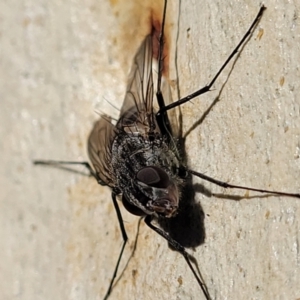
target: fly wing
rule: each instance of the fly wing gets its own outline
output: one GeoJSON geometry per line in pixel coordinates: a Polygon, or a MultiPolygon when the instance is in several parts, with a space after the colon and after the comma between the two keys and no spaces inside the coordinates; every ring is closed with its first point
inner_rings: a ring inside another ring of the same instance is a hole
{"type": "Polygon", "coordinates": [[[88,141],[88,154],[91,161],[94,167],[97,177],[102,181],[101,184],[107,185],[114,188],[115,182],[111,168],[111,154],[112,144],[116,134],[115,126],[111,122],[111,118],[107,116],[102,115],[98,121],[96,122],[90,135],[88,141]]]}
{"type": "MultiPolygon", "coordinates": [[[[171,125],[173,137],[178,138],[181,134],[181,128],[179,128],[178,119],[181,115],[180,111],[180,107],[176,107],[172,109],[167,111],[168,117],[171,125]]],[[[172,103],[173,102],[172,97],[171,87],[167,78],[163,77],[162,78],[162,84],[161,89],[164,100],[166,106],[172,103]]]]}
{"type": "Polygon", "coordinates": [[[120,119],[115,127],[111,122],[111,118],[104,115],[96,122],[88,140],[88,151],[89,157],[94,167],[97,176],[104,184],[114,188],[116,181],[114,177],[114,173],[111,168],[112,154],[112,145],[115,138],[121,128],[129,127],[132,132],[132,125],[136,128],[147,132],[153,125],[154,120],[153,107],[153,89],[152,66],[152,36],[148,35],[144,40],[137,52],[135,56],[129,77],[125,98],[120,113],[120,119]]]}
{"type": "Polygon", "coordinates": [[[152,47],[152,36],[148,35],[144,40],[137,52],[135,56],[129,78],[125,97],[120,114],[120,118],[122,121],[122,126],[127,125],[127,126],[133,123],[138,126],[141,125],[152,128],[153,118],[153,93],[152,60],[153,56],[152,47]]]}

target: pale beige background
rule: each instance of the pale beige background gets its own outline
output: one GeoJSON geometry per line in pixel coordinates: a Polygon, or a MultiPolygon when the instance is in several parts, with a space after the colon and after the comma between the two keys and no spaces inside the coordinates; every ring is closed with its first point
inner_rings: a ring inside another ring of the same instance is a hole
{"type": "MultiPolygon", "coordinates": [[[[97,115],[94,111],[112,109],[105,99],[120,105],[123,98],[127,73],[146,26],[150,8],[140,6],[132,1],[93,0],[79,1],[14,0],[0,2],[0,95],[1,101],[0,126],[0,185],[0,299],[8,300],[15,299],[33,300],[38,299],[103,299],[122,242],[108,189],[98,186],[92,179],[50,168],[34,167],[30,161],[37,159],[87,160],[86,146],[87,136],[97,115]]],[[[209,175],[233,183],[300,193],[300,54],[300,1],[264,1],[268,9],[250,41],[235,65],[221,95],[221,100],[208,115],[203,123],[190,134],[187,141],[190,166],[209,175]],[[258,38],[259,29],[263,30],[262,38],[258,38]]],[[[196,195],[205,212],[206,242],[193,252],[198,261],[212,297],[218,299],[300,299],[300,200],[283,197],[255,198],[239,202],[196,195]]],[[[205,1],[182,1],[180,8],[176,0],[170,7],[173,37],[170,80],[175,80],[179,75],[181,96],[185,95],[208,83],[251,23],[259,8],[260,1],[205,1]],[[174,71],[174,55],[177,48],[178,75],[174,71]],[[178,29],[179,35],[177,46],[174,39],[178,29]]],[[[166,242],[143,225],[140,231],[137,250],[110,299],[204,299],[195,281],[181,256],[169,250],[166,242]]],[[[185,131],[199,119],[218,94],[228,75],[229,67],[216,83],[214,91],[183,106],[185,131]]],[[[130,239],[125,257],[129,257],[134,242],[137,218],[123,212],[130,239]]],[[[245,192],[229,192],[205,182],[206,187],[216,193],[243,195],[245,192]]]]}

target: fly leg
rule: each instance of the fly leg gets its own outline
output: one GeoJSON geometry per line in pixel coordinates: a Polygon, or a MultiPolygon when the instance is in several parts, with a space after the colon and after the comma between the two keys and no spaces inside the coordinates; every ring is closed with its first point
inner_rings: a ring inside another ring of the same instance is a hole
{"type": "Polygon", "coordinates": [[[94,177],[100,185],[106,185],[97,175],[89,163],[90,162],[84,162],[68,161],[64,161],[46,160],[34,160],[33,163],[35,165],[41,165],[53,167],[65,170],[70,172],[77,173],[83,175],[94,177]],[[69,165],[79,165],[83,166],[88,170],[89,174],[86,174],[82,172],[80,172],[71,168],[67,167],[69,165]]]}
{"type": "Polygon", "coordinates": [[[193,257],[189,254],[188,253],[183,246],[176,241],[170,237],[168,233],[155,226],[151,223],[153,219],[152,216],[148,215],[145,218],[145,222],[150,228],[161,236],[168,241],[169,244],[184,257],[189,267],[197,281],[202,291],[205,296],[206,300],[211,300],[209,293],[205,284],[198,274],[197,273],[191,262],[192,259],[193,261],[193,257]]]}
{"type": "Polygon", "coordinates": [[[183,104],[200,95],[205,93],[209,91],[219,76],[227,65],[236,54],[245,42],[251,35],[253,31],[259,22],[261,18],[266,7],[262,5],[256,17],[252,23],[248,30],[235,48],[227,59],[214,77],[209,84],[200,89],[193,93],[183,98],[168,105],[164,106],[160,106],[160,109],[158,113],[157,112],[157,117],[162,114],[162,115],[167,111],[183,104]]]}
{"type": "MultiPolygon", "coordinates": [[[[117,274],[120,262],[128,239],[124,225],[123,219],[118,205],[116,197],[116,193],[112,192],[112,198],[119,224],[123,240],[123,243],[121,249],[113,275],[104,299],[104,300],[108,299],[108,298],[111,293],[112,288],[117,274]]],[[[36,165],[42,165],[51,166],[64,169],[68,171],[74,172],[78,172],[70,168],[66,167],[64,166],[66,165],[82,165],[86,167],[90,174],[88,175],[95,178],[99,184],[103,184],[88,162],[61,161],[45,160],[36,160],[32,162],[36,165]]]]}
{"type": "Polygon", "coordinates": [[[240,186],[227,183],[213,178],[203,174],[199,172],[194,171],[189,169],[186,169],[187,172],[202,179],[213,183],[224,188],[240,189],[245,190],[254,191],[256,192],[265,193],[282,196],[286,196],[291,197],[300,198],[300,193],[288,193],[276,191],[274,191],[262,189],[253,188],[244,186],[240,186]]]}
{"type": "MultiPolygon", "coordinates": [[[[158,72],[157,89],[156,96],[160,111],[164,108],[166,107],[163,95],[161,90],[161,86],[163,69],[163,64],[164,56],[163,58],[164,38],[164,30],[166,15],[167,4],[167,0],[166,0],[164,4],[164,8],[163,13],[161,29],[159,37],[159,46],[158,59],[158,72]]],[[[170,141],[172,134],[172,130],[167,112],[165,110],[160,113],[156,113],[156,119],[162,134],[168,138],[170,141]]]]}
{"type": "Polygon", "coordinates": [[[116,195],[113,191],[112,196],[112,198],[114,206],[116,211],[119,224],[123,240],[123,242],[119,256],[113,274],[109,287],[104,298],[104,300],[108,299],[108,298],[111,293],[112,288],[116,277],[121,259],[128,239],[124,225],[123,219],[117,202],[116,195]]]}

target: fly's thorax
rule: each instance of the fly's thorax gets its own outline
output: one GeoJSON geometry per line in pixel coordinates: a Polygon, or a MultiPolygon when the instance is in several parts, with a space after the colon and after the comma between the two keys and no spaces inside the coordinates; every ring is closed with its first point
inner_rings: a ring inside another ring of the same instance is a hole
{"type": "Polygon", "coordinates": [[[153,111],[147,112],[143,107],[135,106],[130,108],[130,109],[123,113],[118,122],[116,125],[116,128],[121,131],[123,131],[130,134],[135,134],[146,135],[157,128],[157,125],[155,115],[153,111]]]}
{"type": "Polygon", "coordinates": [[[174,150],[165,139],[158,134],[153,136],[152,134],[146,135],[135,132],[130,133],[122,131],[117,134],[112,146],[112,167],[116,181],[116,187],[120,190],[123,195],[123,202],[130,212],[132,204],[146,214],[154,214],[167,217],[171,217],[176,213],[179,203],[181,189],[184,182],[178,175],[179,163],[179,159],[174,150]]]}

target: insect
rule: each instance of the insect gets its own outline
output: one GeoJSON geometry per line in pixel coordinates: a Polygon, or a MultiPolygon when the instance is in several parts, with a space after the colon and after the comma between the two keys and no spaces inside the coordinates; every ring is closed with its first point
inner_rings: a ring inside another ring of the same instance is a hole
{"type": "MultiPolygon", "coordinates": [[[[209,91],[221,73],[228,63],[242,46],[250,35],[262,16],[266,7],[262,6],[248,31],[209,84],[188,96],[169,104],[161,89],[163,62],[164,25],[167,1],[165,1],[161,30],[159,38],[158,65],[158,77],[155,94],[152,65],[153,55],[153,38],[152,33],[145,38],[136,54],[130,75],[124,101],[117,124],[113,125],[109,116],[102,116],[93,128],[88,141],[88,149],[92,167],[88,163],[84,163],[99,184],[109,186],[112,191],[112,200],[115,207],[123,239],[123,245],[105,297],[106,300],[111,293],[114,282],[127,240],[126,232],[117,200],[117,196],[120,196],[125,208],[134,215],[143,216],[146,224],[153,230],[167,240],[169,244],[183,256],[206,298],[211,298],[206,287],[194,266],[191,257],[183,246],[174,239],[164,230],[156,226],[152,222],[165,218],[172,218],[177,214],[181,204],[184,200],[181,195],[182,190],[189,177],[193,175],[226,188],[236,188],[300,198],[300,194],[295,194],[258,189],[233,185],[217,180],[193,170],[184,164],[172,123],[169,117],[169,111],[209,91]],[[157,102],[158,110],[154,109],[154,102],[157,102]]],[[[35,164],[62,164],[65,162],[36,161],[35,164]]]]}

